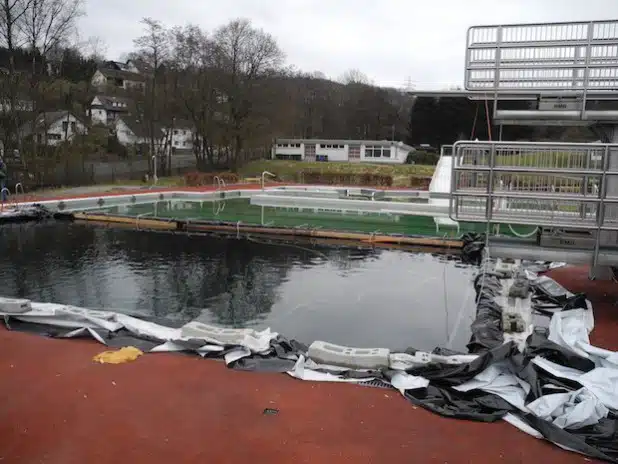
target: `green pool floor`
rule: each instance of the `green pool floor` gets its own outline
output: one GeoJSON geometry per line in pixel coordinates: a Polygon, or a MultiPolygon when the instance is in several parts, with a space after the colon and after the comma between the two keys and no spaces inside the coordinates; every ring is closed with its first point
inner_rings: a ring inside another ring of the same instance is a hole
{"type": "MultiPolygon", "coordinates": [[[[458,236],[457,227],[441,225],[437,231],[433,217],[379,213],[330,211],[321,209],[305,208],[266,207],[251,205],[249,199],[227,199],[219,201],[203,201],[169,200],[149,203],[111,207],[89,212],[98,212],[148,218],[171,218],[185,220],[208,220],[288,227],[306,226],[306,227],[355,232],[397,234],[429,236],[458,236]]],[[[476,223],[459,223],[459,234],[470,232],[484,232],[487,225],[476,223]]],[[[517,226],[516,231],[520,234],[526,234],[533,231],[535,227],[517,226]]],[[[513,235],[507,225],[500,225],[500,234],[513,235]]]]}

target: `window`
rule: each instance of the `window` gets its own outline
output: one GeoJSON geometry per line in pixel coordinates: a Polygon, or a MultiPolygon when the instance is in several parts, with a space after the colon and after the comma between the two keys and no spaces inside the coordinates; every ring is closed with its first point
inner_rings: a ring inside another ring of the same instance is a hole
{"type": "Polygon", "coordinates": [[[338,144],[320,144],[321,148],[330,149],[344,149],[345,147],[344,145],[338,144]]]}
{"type": "Polygon", "coordinates": [[[70,123],[71,131],[71,132],[75,133],[76,131],[76,122],[74,121],[70,123]]]}
{"type": "Polygon", "coordinates": [[[276,159],[281,160],[288,160],[301,161],[302,157],[300,154],[276,154],[276,159]]]}
{"type": "Polygon", "coordinates": [[[179,131],[178,130],[174,130],[174,135],[178,135],[179,131]]]}
{"type": "Polygon", "coordinates": [[[68,130],[68,123],[67,121],[63,121],[62,124],[62,131],[65,132],[68,130]]]}
{"type": "Polygon", "coordinates": [[[391,158],[391,150],[389,147],[373,146],[366,146],[365,149],[365,158],[380,158],[382,157],[387,158],[391,158]]]}

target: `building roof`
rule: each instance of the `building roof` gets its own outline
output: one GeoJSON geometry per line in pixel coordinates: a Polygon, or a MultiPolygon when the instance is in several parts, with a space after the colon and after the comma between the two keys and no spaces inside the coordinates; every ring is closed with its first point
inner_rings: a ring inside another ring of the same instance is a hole
{"type": "Polygon", "coordinates": [[[27,135],[33,132],[43,130],[48,128],[55,123],[60,120],[66,118],[69,114],[85,126],[85,122],[79,117],[72,112],[64,111],[55,111],[53,112],[48,112],[40,113],[37,117],[34,123],[35,131],[32,130],[32,121],[29,121],[22,125],[20,129],[23,135],[27,135]]]}
{"type": "Polygon", "coordinates": [[[133,101],[131,99],[120,97],[114,96],[96,95],[93,99],[93,103],[96,99],[101,102],[101,105],[95,104],[91,104],[91,108],[103,108],[109,111],[129,111],[129,108],[133,105],[133,101]]]}
{"type": "MultiPolygon", "coordinates": [[[[123,116],[119,118],[118,117],[118,121],[122,121],[136,137],[141,138],[150,138],[149,122],[135,117],[123,116]]],[[[162,137],[163,128],[161,124],[155,122],[154,126],[155,133],[162,137]]]]}
{"type": "Polygon", "coordinates": [[[127,71],[109,68],[101,67],[97,69],[101,73],[106,77],[110,78],[119,79],[138,82],[144,82],[145,78],[143,75],[127,71]]]}
{"type": "Polygon", "coordinates": [[[414,151],[414,148],[400,141],[378,140],[356,140],[334,139],[304,139],[284,138],[280,138],[275,141],[276,144],[282,143],[327,144],[352,145],[396,146],[403,148],[409,151],[414,151]]]}

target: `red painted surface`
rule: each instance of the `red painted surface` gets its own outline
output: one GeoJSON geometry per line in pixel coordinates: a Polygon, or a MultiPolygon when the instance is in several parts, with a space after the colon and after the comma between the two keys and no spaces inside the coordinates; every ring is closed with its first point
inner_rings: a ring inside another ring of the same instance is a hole
{"type": "Polygon", "coordinates": [[[352,385],[303,382],[281,374],[230,371],[220,362],[175,354],[148,354],[131,363],[120,365],[94,364],[91,358],[105,348],[93,342],[49,339],[0,329],[0,397],[0,461],[13,464],[186,463],[430,463],[511,463],[534,462],[569,464],[586,462],[583,457],[563,451],[546,442],[535,439],[502,422],[490,424],[445,419],[410,404],[397,393],[352,385]],[[279,415],[263,415],[264,408],[277,408],[279,415]]]}
{"type": "MultiPolygon", "coordinates": [[[[15,464],[46,463],[50,464],[149,463],[357,463],[515,463],[536,462],[561,464],[595,462],[531,437],[504,423],[486,424],[442,418],[410,404],[397,393],[352,385],[303,382],[281,374],[236,372],[228,369],[220,362],[175,354],[149,354],[125,365],[100,365],[92,362],[92,357],[106,348],[94,342],[57,340],[0,329],[0,462],[15,464]],[[262,415],[264,408],[277,408],[279,415],[262,415]]],[[[618,309],[612,303],[618,296],[616,283],[588,281],[585,267],[554,270],[551,275],[572,291],[586,291],[593,302],[597,326],[592,337],[593,343],[617,350],[618,309]]]]}

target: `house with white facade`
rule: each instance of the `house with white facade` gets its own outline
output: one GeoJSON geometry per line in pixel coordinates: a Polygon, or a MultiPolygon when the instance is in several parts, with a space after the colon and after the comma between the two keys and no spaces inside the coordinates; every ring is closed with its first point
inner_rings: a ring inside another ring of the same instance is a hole
{"type": "MultiPolygon", "coordinates": [[[[148,121],[141,120],[137,118],[129,116],[121,116],[115,120],[114,125],[117,139],[123,146],[129,146],[150,143],[150,134],[148,121]]],[[[155,127],[155,128],[155,133],[158,137],[158,143],[161,143],[161,139],[164,137],[160,126],[155,127]]]]}
{"type": "Polygon", "coordinates": [[[90,105],[90,115],[92,123],[96,124],[113,125],[118,118],[129,114],[133,105],[132,101],[126,98],[114,96],[97,95],[93,99],[90,105]]]}
{"type": "Polygon", "coordinates": [[[139,74],[141,72],[137,66],[134,61],[129,59],[125,62],[113,61],[108,61],[105,63],[105,67],[110,68],[116,69],[121,71],[125,71],[139,74]]]}
{"type": "Polygon", "coordinates": [[[95,72],[91,80],[91,84],[96,88],[103,89],[111,87],[116,88],[120,88],[125,90],[129,90],[133,89],[142,90],[145,88],[145,83],[146,79],[144,75],[140,73],[112,67],[99,67],[95,72]]]}
{"type": "Polygon", "coordinates": [[[48,112],[39,114],[34,123],[30,122],[23,125],[20,129],[21,136],[25,138],[31,137],[35,137],[38,143],[52,146],[57,145],[66,140],[71,140],[77,135],[83,134],[84,135],[88,133],[88,128],[84,121],[72,113],[67,111],[58,111],[54,112],[48,112]]]}
{"type": "Polygon", "coordinates": [[[384,140],[334,140],[312,139],[277,139],[272,149],[271,155],[272,159],[336,162],[365,162],[387,164],[403,164],[410,161],[408,155],[416,150],[414,148],[401,142],[384,140]]]}
{"type": "Polygon", "coordinates": [[[163,128],[167,140],[171,140],[171,144],[172,152],[181,151],[192,151],[193,147],[193,136],[194,130],[193,125],[190,121],[175,119],[172,126],[163,128]]]}
{"type": "MultiPolygon", "coordinates": [[[[192,151],[193,147],[193,126],[187,121],[179,120],[175,120],[173,125],[165,126],[159,123],[155,123],[155,131],[156,139],[155,143],[157,149],[164,148],[167,152],[171,147],[171,153],[187,151],[192,151]]],[[[150,144],[150,133],[149,122],[135,117],[121,115],[114,122],[114,126],[117,138],[120,143],[125,146],[131,146],[143,144],[150,144]]]]}

